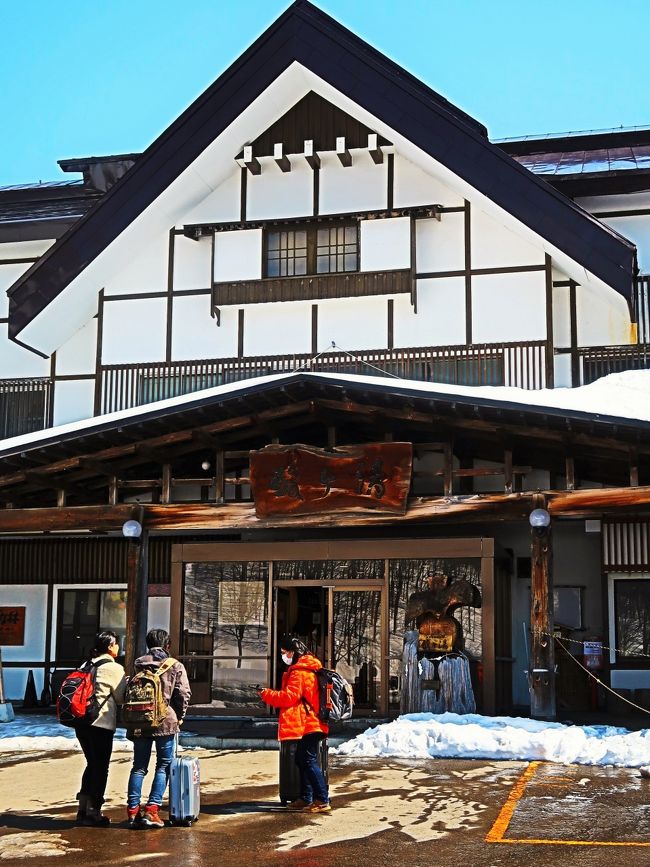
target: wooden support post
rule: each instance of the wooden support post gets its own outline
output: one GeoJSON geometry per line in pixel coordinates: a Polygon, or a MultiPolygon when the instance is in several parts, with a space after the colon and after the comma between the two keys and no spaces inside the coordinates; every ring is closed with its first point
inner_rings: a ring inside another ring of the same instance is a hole
{"type": "Polygon", "coordinates": [[[321,163],[319,156],[314,150],[314,144],[313,140],[305,140],[304,145],[304,157],[310,167],[314,170],[320,169],[321,163]]]}
{"type": "Polygon", "coordinates": [[[446,443],[443,448],[444,462],[444,470],[443,493],[445,497],[450,497],[453,493],[453,452],[451,443],[446,443]]]}
{"type": "Polygon", "coordinates": [[[225,493],[224,489],[225,487],[224,454],[223,449],[216,452],[215,459],[215,502],[220,504],[224,503],[225,493]]]}
{"type": "Polygon", "coordinates": [[[506,449],[504,455],[504,490],[506,494],[511,494],[513,491],[513,458],[511,449],[506,449]]]}
{"type": "Polygon", "coordinates": [[[57,490],[57,508],[64,508],[66,505],[66,490],[62,488],[57,490]]]}
{"type": "Polygon", "coordinates": [[[117,505],[118,501],[118,489],[119,485],[118,478],[116,475],[110,477],[108,493],[109,505],[117,505]]]}
{"type": "Polygon", "coordinates": [[[168,462],[162,465],[162,481],[161,502],[167,504],[171,502],[171,493],[172,483],[171,466],[168,462]]]}
{"type": "Polygon", "coordinates": [[[629,471],[630,487],[639,487],[639,463],[638,452],[634,449],[630,449],[630,462],[629,471]]]}
{"type": "Polygon", "coordinates": [[[565,456],[566,490],[571,491],[575,490],[575,464],[573,456],[565,456]]]}
{"type": "Polygon", "coordinates": [[[336,435],[336,426],[328,426],[327,431],[327,443],[328,449],[335,449],[337,440],[336,435]]]}
{"type": "Polygon", "coordinates": [[[553,588],[552,565],[552,542],[550,524],[548,527],[531,527],[531,553],[532,557],[531,584],[531,621],[532,643],[530,658],[530,678],[531,718],[555,720],[556,714],[554,645],[553,638],[553,588]]]}
{"type": "Polygon", "coordinates": [[[135,659],[145,652],[146,646],[148,594],[148,532],[144,528],[139,539],[130,539],[128,543],[127,562],[127,613],[125,659],[125,667],[127,674],[132,674],[135,659]]]}

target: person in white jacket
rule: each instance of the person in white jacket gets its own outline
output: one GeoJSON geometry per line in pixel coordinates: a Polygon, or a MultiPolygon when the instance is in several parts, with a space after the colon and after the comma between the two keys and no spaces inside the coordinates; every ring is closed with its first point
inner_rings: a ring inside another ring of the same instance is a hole
{"type": "Polygon", "coordinates": [[[96,670],[95,692],[100,709],[97,719],[90,725],[76,726],[76,734],[86,759],[86,767],[83,773],[78,799],[77,823],[86,826],[107,826],[111,820],[101,813],[107,781],[115,730],[117,726],[118,707],[124,700],[126,681],[124,667],[115,661],[119,653],[119,645],[116,634],[111,631],[103,631],[97,634],[91,656],[92,664],[100,663],[96,670]]]}

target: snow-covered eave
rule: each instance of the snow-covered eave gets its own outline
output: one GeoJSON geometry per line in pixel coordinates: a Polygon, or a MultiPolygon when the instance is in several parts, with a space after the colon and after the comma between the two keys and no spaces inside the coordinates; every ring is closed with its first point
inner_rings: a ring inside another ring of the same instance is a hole
{"type": "Polygon", "coordinates": [[[399,396],[482,407],[520,414],[560,417],[578,421],[650,431],[650,371],[631,371],[611,375],[586,386],[572,389],[548,389],[533,391],[501,386],[483,386],[477,387],[425,382],[388,377],[302,372],[268,375],[231,383],[180,396],[7,439],[0,443],[0,458],[95,434],[108,429],[116,429],[222,402],[237,397],[284,388],[295,383],[327,384],[351,390],[361,386],[365,392],[389,393],[399,396]],[[600,410],[607,406],[607,414],[600,410]]]}

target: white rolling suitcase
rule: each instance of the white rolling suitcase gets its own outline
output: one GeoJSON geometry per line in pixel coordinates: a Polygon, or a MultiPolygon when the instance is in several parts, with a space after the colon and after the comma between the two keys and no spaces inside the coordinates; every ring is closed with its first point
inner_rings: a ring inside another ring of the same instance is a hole
{"type": "Polygon", "coordinates": [[[178,749],[178,738],[176,738],[175,747],[175,754],[170,766],[169,785],[169,817],[171,825],[180,825],[189,827],[198,819],[200,810],[200,767],[198,757],[179,757],[177,753],[178,749]]]}

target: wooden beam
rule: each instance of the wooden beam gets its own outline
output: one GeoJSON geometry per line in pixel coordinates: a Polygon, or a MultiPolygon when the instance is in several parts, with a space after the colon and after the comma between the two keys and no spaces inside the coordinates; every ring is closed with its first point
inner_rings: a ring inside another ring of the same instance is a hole
{"type": "Polygon", "coordinates": [[[313,140],[305,140],[304,145],[304,157],[310,167],[314,170],[320,169],[321,163],[319,156],[314,150],[314,145],[313,140]]]}
{"type": "Polygon", "coordinates": [[[162,479],[161,502],[166,504],[171,502],[172,486],[171,464],[165,463],[162,467],[162,479]]]}
{"type": "Polygon", "coordinates": [[[383,164],[383,153],[378,143],[378,136],[375,132],[368,135],[368,150],[371,157],[375,164],[383,164]]]}
{"type": "Polygon", "coordinates": [[[336,137],[336,153],[341,163],[345,167],[352,167],[352,157],[346,146],[346,142],[345,137],[336,137]]]}
{"type": "Polygon", "coordinates": [[[291,163],[288,157],[283,152],[283,143],[276,143],[274,146],[274,158],[278,166],[282,172],[286,173],[291,171],[291,163]]]}
{"type": "MultiPolygon", "coordinates": [[[[532,637],[530,662],[531,666],[530,675],[531,717],[538,719],[556,719],[555,686],[555,672],[553,630],[553,588],[551,527],[544,528],[531,528],[531,552],[532,562],[531,585],[531,627],[532,637]]],[[[536,502],[537,507],[545,505],[536,502]]]]}
{"type": "Polygon", "coordinates": [[[261,165],[258,159],[252,155],[252,146],[244,146],[244,163],[246,167],[252,175],[261,175],[261,165]]]}

